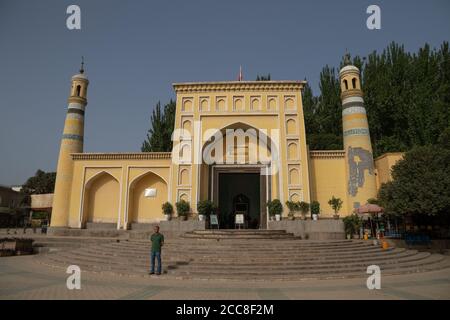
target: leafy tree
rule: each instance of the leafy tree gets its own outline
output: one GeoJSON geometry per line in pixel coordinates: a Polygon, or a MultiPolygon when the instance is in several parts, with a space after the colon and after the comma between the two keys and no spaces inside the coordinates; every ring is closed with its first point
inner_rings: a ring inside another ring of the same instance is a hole
{"type": "MultiPolygon", "coordinates": [[[[361,70],[361,81],[368,118],[372,144],[375,157],[387,152],[398,151],[406,151],[416,146],[435,144],[449,136],[440,138],[450,126],[450,52],[448,42],[444,42],[438,49],[432,49],[427,43],[415,53],[407,52],[403,46],[393,42],[381,52],[374,51],[366,57],[355,56],[351,62],[361,70]]],[[[341,110],[339,92],[338,74],[334,68],[325,65],[320,75],[320,95],[311,97],[310,88],[304,88],[304,110],[308,143],[311,150],[336,148],[338,139],[342,141],[341,110]]],[[[340,67],[345,64],[342,60],[340,67]]]]}
{"type": "Polygon", "coordinates": [[[171,99],[169,103],[165,105],[163,110],[161,110],[161,105],[159,101],[153,111],[150,119],[151,127],[148,131],[147,135],[147,139],[143,143],[141,149],[142,152],[170,152],[172,148],[172,133],[174,129],[175,116],[176,108],[176,103],[171,99]]]}
{"type": "Polygon", "coordinates": [[[45,172],[39,169],[34,176],[29,178],[22,186],[22,192],[28,195],[35,194],[42,194],[53,193],[54,191],[56,176],[56,172],[45,172]]]}
{"type": "Polygon", "coordinates": [[[367,203],[370,204],[380,205],[380,203],[379,199],[375,198],[369,198],[368,200],[367,198],[367,203]]]}
{"type": "Polygon", "coordinates": [[[418,216],[422,215],[433,216],[448,216],[450,213],[450,174],[450,150],[436,146],[423,146],[416,147],[405,154],[404,158],[395,165],[392,170],[392,174],[393,180],[381,186],[378,197],[382,206],[385,208],[386,213],[396,215],[407,215],[418,216]]]}

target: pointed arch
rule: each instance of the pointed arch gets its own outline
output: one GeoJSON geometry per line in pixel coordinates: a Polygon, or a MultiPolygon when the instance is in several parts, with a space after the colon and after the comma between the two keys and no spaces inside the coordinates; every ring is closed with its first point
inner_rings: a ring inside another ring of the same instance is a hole
{"type": "Polygon", "coordinates": [[[102,170],[94,175],[85,183],[84,190],[82,220],[83,222],[106,223],[117,223],[117,219],[120,208],[119,209],[120,195],[120,182],[112,174],[104,170],[102,170]]]}
{"type": "Polygon", "coordinates": [[[167,201],[168,196],[168,185],[166,180],[158,174],[150,170],[148,170],[131,180],[128,191],[128,198],[127,219],[128,223],[148,223],[158,221],[162,218],[161,207],[164,202],[167,201]],[[145,197],[145,189],[156,189],[156,197],[145,197]]]}

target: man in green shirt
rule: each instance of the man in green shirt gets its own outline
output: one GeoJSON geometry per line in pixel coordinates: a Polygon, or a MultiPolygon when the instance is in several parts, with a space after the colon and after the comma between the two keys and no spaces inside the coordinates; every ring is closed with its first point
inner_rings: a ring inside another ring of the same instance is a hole
{"type": "Polygon", "coordinates": [[[150,274],[155,274],[155,258],[156,258],[158,262],[157,275],[160,275],[162,267],[161,266],[161,247],[163,246],[164,242],[164,236],[160,233],[159,232],[159,226],[154,226],[154,233],[152,234],[150,239],[152,243],[151,254],[151,269],[150,274]]]}

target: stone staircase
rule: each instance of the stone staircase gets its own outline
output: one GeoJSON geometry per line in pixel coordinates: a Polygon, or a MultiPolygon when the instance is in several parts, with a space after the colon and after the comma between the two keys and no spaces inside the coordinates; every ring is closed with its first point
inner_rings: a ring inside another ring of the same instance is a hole
{"type": "Polygon", "coordinates": [[[242,239],[296,239],[292,233],[288,233],[284,230],[272,230],[238,229],[227,229],[223,230],[196,230],[188,232],[181,236],[184,238],[203,239],[231,239],[235,240],[242,239]]]}
{"type": "MultiPolygon", "coordinates": [[[[379,246],[374,246],[371,241],[355,240],[314,241],[296,239],[293,235],[282,231],[268,232],[234,230],[216,231],[207,230],[188,233],[181,237],[167,240],[163,249],[164,277],[224,280],[291,280],[360,277],[367,277],[366,271],[368,266],[374,264],[380,267],[383,275],[390,274],[398,274],[436,270],[450,267],[449,258],[442,255],[399,248],[391,248],[384,250],[379,246]]],[[[98,238],[67,239],[67,237],[39,239],[35,245],[53,248],[47,252],[34,257],[37,261],[46,265],[63,268],[75,264],[85,271],[141,276],[147,276],[149,268],[149,255],[150,241],[146,240],[98,238]]]]}

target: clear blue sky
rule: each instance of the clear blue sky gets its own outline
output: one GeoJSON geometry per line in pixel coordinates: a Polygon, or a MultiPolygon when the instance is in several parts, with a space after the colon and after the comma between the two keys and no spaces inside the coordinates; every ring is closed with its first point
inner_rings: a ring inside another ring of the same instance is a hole
{"type": "Polygon", "coordinates": [[[374,50],[381,50],[391,41],[401,42],[409,50],[415,51],[426,42],[436,47],[450,38],[450,1],[380,1],[370,0],[314,1],[176,0],[153,1],[59,0],[26,1],[20,0],[0,0],[0,184],[21,184],[39,168],[48,171],[55,171],[71,77],[79,68],[80,56],[85,55],[87,74],[90,80],[85,128],[85,152],[138,151],[148,129],[151,110],[158,101],[166,102],[175,96],[170,85],[174,82],[191,81],[236,80],[240,64],[243,66],[244,80],[254,80],[257,74],[271,73],[273,80],[308,78],[316,94],[318,77],[322,67],[327,64],[337,66],[346,48],[353,54],[365,55],[374,50]],[[66,7],[71,4],[80,5],[82,13],[82,31],[71,31],[66,28],[66,7]],[[371,3],[381,6],[382,30],[372,32],[366,28],[366,9],[371,3]]]}

